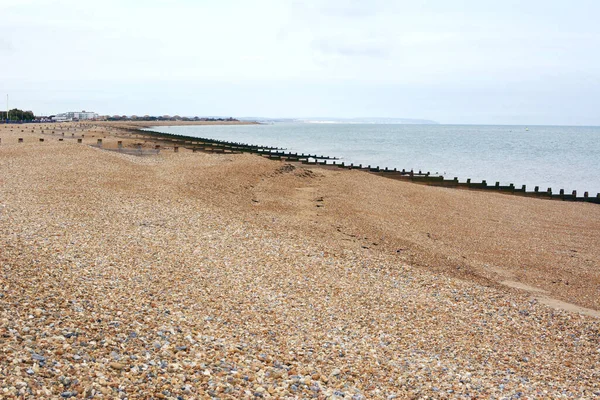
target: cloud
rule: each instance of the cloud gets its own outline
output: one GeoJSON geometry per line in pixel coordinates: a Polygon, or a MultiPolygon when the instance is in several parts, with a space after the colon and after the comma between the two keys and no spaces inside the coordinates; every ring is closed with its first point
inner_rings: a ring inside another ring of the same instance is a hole
{"type": "Polygon", "coordinates": [[[383,44],[371,42],[344,42],[343,40],[335,39],[314,39],[311,44],[312,49],[322,54],[331,56],[356,57],[385,58],[389,56],[389,49],[385,46],[383,44]]]}
{"type": "Polygon", "coordinates": [[[12,43],[6,39],[0,38],[0,52],[5,53],[10,53],[14,52],[15,49],[12,43]]]}

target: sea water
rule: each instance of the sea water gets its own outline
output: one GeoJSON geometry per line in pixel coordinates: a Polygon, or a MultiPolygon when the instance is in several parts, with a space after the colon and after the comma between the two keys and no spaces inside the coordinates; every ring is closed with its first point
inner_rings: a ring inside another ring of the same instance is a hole
{"type": "Polygon", "coordinates": [[[580,197],[586,190],[594,197],[600,190],[600,127],[532,126],[438,125],[377,124],[313,123],[275,123],[256,125],[205,125],[156,127],[151,130],[175,134],[284,148],[288,151],[321,155],[334,156],[347,163],[429,172],[442,175],[449,180],[457,176],[461,182],[471,177],[472,182],[486,181],[491,185],[498,181],[502,185],[515,184],[517,188],[526,185],[529,192],[537,185],[543,191],[550,187],[555,194],[562,188],[568,193],[576,189],[580,197]]]}

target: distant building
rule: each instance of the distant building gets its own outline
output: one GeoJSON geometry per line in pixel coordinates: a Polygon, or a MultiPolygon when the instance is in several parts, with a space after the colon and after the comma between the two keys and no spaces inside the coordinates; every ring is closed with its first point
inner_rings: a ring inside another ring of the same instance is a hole
{"type": "Polygon", "coordinates": [[[58,114],[52,118],[54,120],[60,122],[70,121],[93,120],[98,118],[98,114],[93,112],[86,112],[85,110],[80,112],[69,112],[58,114]]]}

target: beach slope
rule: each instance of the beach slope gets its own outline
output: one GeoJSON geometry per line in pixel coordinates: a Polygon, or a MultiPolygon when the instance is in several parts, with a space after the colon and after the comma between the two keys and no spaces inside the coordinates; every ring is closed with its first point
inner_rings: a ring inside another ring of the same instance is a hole
{"type": "Polygon", "coordinates": [[[600,206],[422,186],[361,172],[282,163],[251,155],[206,154],[164,149],[157,155],[140,157],[91,147],[100,136],[108,149],[117,138],[87,126],[81,145],[62,133],[1,126],[0,155],[0,397],[5,398],[285,398],[458,398],[562,397],[589,398],[600,395],[600,267],[600,206]]]}

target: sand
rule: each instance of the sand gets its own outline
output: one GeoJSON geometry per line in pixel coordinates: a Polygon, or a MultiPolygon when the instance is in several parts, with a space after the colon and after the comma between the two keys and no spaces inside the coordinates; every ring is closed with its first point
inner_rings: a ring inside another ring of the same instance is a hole
{"type": "Polygon", "coordinates": [[[0,127],[0,398],[254,398],[474,398],[559,397],[592,398],[600,396],[600,295],[600,209],[599,205],[531,199],[507,195],[430,187],[391,180],[364,172],[286,164],[251,155],[215,155],[163,149],[158,155],[139,157],[92,147],[101,136],[104,148],[116,148],[116,140],[123,140],[126,149],[140,143],[151,149],[154,143],[114,137],[103,129],[75,131],[63,127],[64,138],[57,127],[0,127]],[[86,134],[81,145],[68,136],[86,134]]]}

